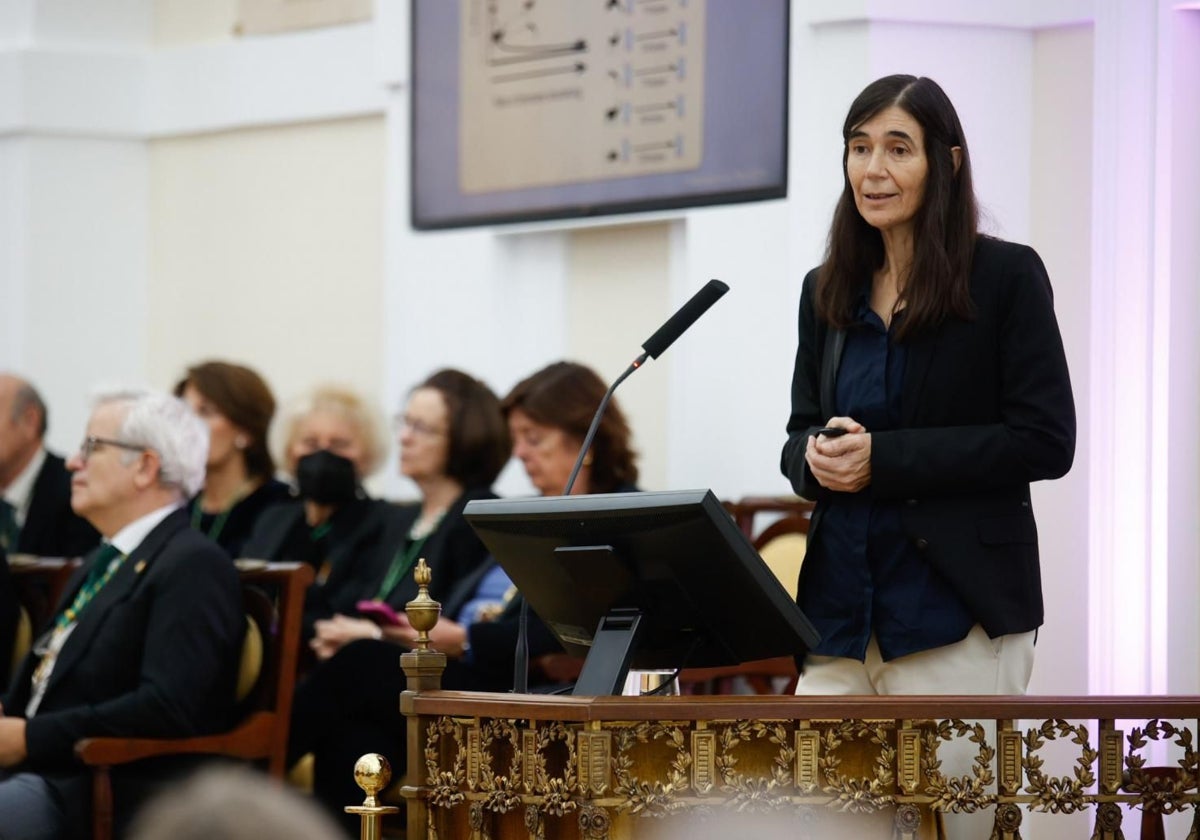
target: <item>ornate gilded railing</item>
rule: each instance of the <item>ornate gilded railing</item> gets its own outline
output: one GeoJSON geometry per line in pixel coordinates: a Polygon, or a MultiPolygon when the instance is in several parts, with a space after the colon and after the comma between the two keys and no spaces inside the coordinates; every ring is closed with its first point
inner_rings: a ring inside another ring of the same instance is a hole
{"type": "MultiPolygon", "coordinates": [[[[983,813],[979,836],[1015,840],[1027,813],[1088,814],[1092,840],[1122,840],[1126,810],[1165,814],[1191,811],[1189,840],[1200,838],[1197,783],[1200,767],[1195,741],[1200,705],[1199,697],[797,697],[785,696],[639,697],[563,697],[438,691],[444,655],[419,649],[401,657],[410,688],[400,696],[401,711],[408,716],[407,783],[402,787],[408,840],[515,838],[593,840],[639,837],[885,837],[939,837],[943,814],[983,813]]],[[[372,794],[385,783],[364,763],[364,783],[372,794]]],[[[372,800],[359,812],[376,822],[385,810],[372,800]]]]}
{"type": "Polygon", "coordinates": [[[1122,837],[1123,805],[1165,813],[1190,810],[1196,833],[1198,757],[1193,742],[1200,702],[1197,698],[984,698],[962,697],[853,698],[731,697],[675,698],[551,698],[445,692],[407,694],[403,705],[417,729],[409,754],[410,780],[404,790],[409,838],[611,838],[639,836],[639,822],[651,818],[714,820],[729,814],[770,816],[769,824],[793,822],[789,836],[822,838],[857,815],[880,814],[898,838],[934,837],[937,813],[992,811],[995,838],[1016,838],[1026,810],[1066,814],[1094,810],[1091,837],[1112,840],[1122,837]],[[940,757],[956,742],[970,746],[970,758],[954,773],[940,757]],[[1170,746],[1170,773],[1149,772],[1151,746],[1170,746]],[[1050,744],[1069,742],[1071,757],[1065,762],[1050,744]]]}

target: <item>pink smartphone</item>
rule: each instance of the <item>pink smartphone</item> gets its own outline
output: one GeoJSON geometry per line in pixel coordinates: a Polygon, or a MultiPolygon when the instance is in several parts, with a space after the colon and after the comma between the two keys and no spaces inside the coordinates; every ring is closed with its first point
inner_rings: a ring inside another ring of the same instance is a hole
{"type": "Polygon", "coordinates": [[[386,603],[372,600],[360,600],[355,607],[362,616],[383,626],[398,626],[402,623],[400,617],[392,607],[386,603]]]}

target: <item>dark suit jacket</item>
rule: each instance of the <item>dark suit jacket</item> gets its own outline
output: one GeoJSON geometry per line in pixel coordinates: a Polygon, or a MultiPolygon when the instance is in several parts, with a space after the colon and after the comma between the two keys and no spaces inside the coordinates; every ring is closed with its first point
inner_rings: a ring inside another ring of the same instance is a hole
{"type": "MultiPolygon", "coordinates": [[[[90,810],[90,778],[74,760],[73,744],[85,736],[175,737],[211,733],[229,725],[245,620],[238,576],[228,556],[218,546],[191,529],[184,511],[175,511],[154,528],[80,614],[78,624],[62,648],[38,711],[26,724],[28,759],[22,768],[45,775],[58,791],[72,821],[82,832],[90,810]]],[[[29,654],[2,703],[7,715],[22,716],[31,694],[31,679],[39,657],[29,654]]],[[[113,775],[119,810],[129,814],[128,792],[145,781],[148,769],[133,767],[113,775]]],[[[73,601],[90,564],[86,562],[67,587],[56,614],[73,601]]]]}
{"type": "Polygon", "coordinates": [[[18,552],[51,557],[76,557],[84,555],[98,545],[101,536],[86,520],[76,515],[71,508],[70,472],[66,469],[64,459],[48,452],[45,461],[34,482],[29,509],[18,540],[18,552]]]}
{"type": "MultiPolygon", "coordinates": [[[[939,327],[909,340],[902,396],[902,428],[872,434],[870,490],[877,499],[904,500],[902,519],[906,533],[960,597],[991,637],[1036,629],[1043,619],[1037,536],[1028,487],[1031,481],[1060,477],[1072,466],[1075,442],[1075,411],[1064,351],[1054,311],[1050,284],[1041,258],[1029,247],[981,237],[976,247],[969,287],[976,313],[972,321],[950,318],[939,327]]],[[[822,503],[831,493],[818,485],[803,458],[807,439],[833,415],[836,377],[845,335],[816,317],[813,301],[817,270],[805,278],[799,310],[799,343],[794,370],[789,437],[782,454],[782,469],[799,495],[819,501],[809,531],[810,545],[819,540],[822,503]]]]}

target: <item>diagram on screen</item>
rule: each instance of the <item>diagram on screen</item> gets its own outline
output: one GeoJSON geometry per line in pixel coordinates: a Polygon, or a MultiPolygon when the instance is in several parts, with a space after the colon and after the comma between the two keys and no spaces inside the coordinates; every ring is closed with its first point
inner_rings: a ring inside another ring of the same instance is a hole
{"type": "Polygon", "coordinates": [[[702,161],[705,0],[460,0],[459,78],[460,186],[463,192],[476,193],[696,169],[702,161]]]}

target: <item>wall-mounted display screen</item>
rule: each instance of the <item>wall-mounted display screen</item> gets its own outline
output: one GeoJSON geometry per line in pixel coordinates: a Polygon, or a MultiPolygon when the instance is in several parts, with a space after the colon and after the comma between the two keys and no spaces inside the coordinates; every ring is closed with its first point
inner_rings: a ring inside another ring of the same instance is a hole
{"type": "Polygon", "coordinates": [[[788,1],[774,0],[412,0],[412,141],[411,145],[412,223],[422,229],[594,215],[783,197],[787,187],[788,1]]]}

